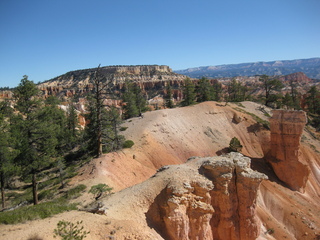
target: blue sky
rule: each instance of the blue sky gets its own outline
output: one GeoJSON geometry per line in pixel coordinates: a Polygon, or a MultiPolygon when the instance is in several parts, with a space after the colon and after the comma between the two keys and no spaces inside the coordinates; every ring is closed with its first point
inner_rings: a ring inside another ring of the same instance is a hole
{"type": "Polygon", "coordinates": [[[111,65],[130,65],[149,64],[168,65],[174,70],[192,67],[261,61],[288,60],[304,58],[320,57],[320,0],[314,0],[222,0],[218,1],[208,0],[190,1],[168,0],[120,0],[116,1],[100,0],[51,0],[0,0],[0,87],[16,87],[24,74],[35,82],[44,81],[73,70],[111,65]]]}

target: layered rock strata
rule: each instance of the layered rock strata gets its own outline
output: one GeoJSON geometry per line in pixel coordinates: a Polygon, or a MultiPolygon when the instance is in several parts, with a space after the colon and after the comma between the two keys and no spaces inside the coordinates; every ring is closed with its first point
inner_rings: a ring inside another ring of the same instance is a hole
{"type": "MultiPolygon", "coordinates": [[[[250,159],[238,153],[231,153],[223,157],[201,158],[192,158],[187,164],[196,166],[193,171],[187,170],[190,179],[176,180],[174,176],[156,198],[146,214],[147,220],[158,232],[164,239],[182,239],[187,240],[191,239],[238,240],[250,240],[256,239],[259,235],[260,223],[255,214],[257,192],[261,181],[267,178],[264,174],[254,171],[250,167],[250,159]]],[[[176,172],[177,175],[182,173],[176,172]]]]}
{"type": "MultiPolygon", "coordinates": [[[[100,77],[113,83],[116,89],[121,89],[123,86],[126,80],[137,83],[144,90],[161,88],[166,85],[166,82],[170,82],[171,86],[179,86],[186,77],[186,76],[172,72],[171,68],[165,65],[138,65],[134,66],[108,66],[99,68],[100,77]]],[[[39,84],[39,88],[43,91],[44,95],[57,95],[72,96],[76,94],[84,94],[90,92],[93,88],[91,80],[95,75],[97,68],[87,69],[72,71],[47,81],[39,84]]]]}
{"type": "Polygon", "coordinates": [[[279,179],[286,183],[292,190],[303,192],[307,182],[310,171],[307,165],[302,162],[299,158],[301,154],[300,149],[300,142],[304,127],[307,121],[305,111],[296,111],[274,110],[271,118],[270,119],[271,141],[271,151],[268,160],[279,179]]]}

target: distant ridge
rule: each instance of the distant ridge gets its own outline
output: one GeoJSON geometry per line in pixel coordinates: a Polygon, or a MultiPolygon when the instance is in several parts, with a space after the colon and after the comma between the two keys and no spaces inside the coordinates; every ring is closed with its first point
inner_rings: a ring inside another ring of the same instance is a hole
{"type": "Polygon", "coordinates": [[[309,78],[316,79],[320,79],[320,58],[311,58],[309,59],[283,60],[279,61],[259,62],[246,63],[234,64],[229,64],[213,66],[207,66],[184,69],[185,70],[175,70],[174,72],[188,76],[194,78],[199,78],[203,77],[216,78],[230,77],[243,76],[249,76],[260,75],[265,74],[270,76],[279,75],[286,75],[297,72],[302,72],[306,74],[309,78]]]}

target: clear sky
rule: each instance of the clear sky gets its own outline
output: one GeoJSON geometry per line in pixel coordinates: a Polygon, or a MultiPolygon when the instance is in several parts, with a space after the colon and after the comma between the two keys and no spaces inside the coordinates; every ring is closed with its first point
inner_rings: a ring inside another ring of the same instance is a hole
{"type": "Polygon", "coordinates": [[[0,0],[0,87],[16,87],[24,74],[36,83],[44,81],[73,70],[111,65],[131,65],[148,64],[169,65],[174,71],[191,67],[261,61],[290,60],[304,58],[320,57],[320,0],[184,0],[121,0],[115,1],[100,0],[0,0]]]}

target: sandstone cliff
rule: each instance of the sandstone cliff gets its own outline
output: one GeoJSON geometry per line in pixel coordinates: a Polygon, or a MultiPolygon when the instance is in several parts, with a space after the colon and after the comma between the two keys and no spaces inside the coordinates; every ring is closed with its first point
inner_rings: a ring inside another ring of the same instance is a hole
{"type": "Polygon", "coordinates": [[[268,160],[272,166],[277,176],[291,188],[291,189],[303,192],[307,182],[310,171],[307,165],[301,161],[300,156],[301,155],[300,148],[300,142],[306,121],[306,113],[303,111],[296,111],[274,110],[270,120],[271,138],[271,151],[268,160]]]}

